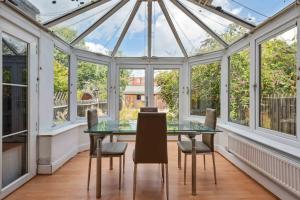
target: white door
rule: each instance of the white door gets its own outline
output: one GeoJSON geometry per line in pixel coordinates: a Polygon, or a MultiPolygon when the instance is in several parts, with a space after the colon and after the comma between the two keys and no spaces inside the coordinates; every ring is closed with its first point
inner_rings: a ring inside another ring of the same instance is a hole
{"type": "Polygon", "coordinates": [[[0,174],[0,183],[1,193],[0,198],[5,196],[33,177],[36,173],[36,147],[37,128],[38,104],[37,98],[38,96],[37,86],[38,76],[38,64],[37,39],[29,34],[13,26],[2,21],[1,27],[5,27],[0,30],[1,47],[0,54],[1,57],[0,68],[1,87],[0,92],[0,148],[0,164],[1,169],[0,174]]]}

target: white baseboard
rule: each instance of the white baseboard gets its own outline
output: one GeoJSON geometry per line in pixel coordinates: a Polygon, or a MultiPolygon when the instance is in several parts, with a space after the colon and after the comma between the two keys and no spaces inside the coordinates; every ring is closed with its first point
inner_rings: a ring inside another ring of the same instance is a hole
{"type": "Polygon", "coordinates": [[[263,186],[268,190],[279,198],[281,199],[288,200],[297,200],[298,198],[296,197],[288,191],[262,174],[241,160],[237,157],[226,150],[224,146],[215,145],[215,150],[222,155],[237,167],[240,169],[256,181],[263,186]]]}

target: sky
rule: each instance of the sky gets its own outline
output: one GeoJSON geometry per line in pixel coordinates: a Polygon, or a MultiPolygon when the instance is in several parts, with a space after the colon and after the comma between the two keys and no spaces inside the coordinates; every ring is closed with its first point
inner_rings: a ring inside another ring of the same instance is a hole
{"type": "MultiPolygon", "coordinates": [[[[89,50],[108,55],[113,49],[124,27],[136,0],[130,0],[127,4],[84,39],[89,50]]],[[[234,14],[255,24],[259,24],[294,1],[291,0],[213,0],[213,6],[222,6],[222,9],[234,14]]],[[[162,57],[167,56],[182,57],[183,55],[161,10],[156,1],[153,5],[152,44],[152,55],[162,57]]],[[[194,55],[201,44],[210,37],[207,33],[168,0],[164,0],[178,34],[185,48],[190,56],[194,55]]],[[[126,35],[119,49],[122,53],[122,56],[138,57],[147,55],[147,4],[143,2],[126,35]]],[[[68,20],[57,26],[66,26],[76,30],[80,34],[115,5],[120,1],[113,0],[112,1],[78,16],[76,18],[68,20]]],[[[52,0],[28,0],[32,3],[40,10],[41,14],[40,19],[43,21],[48,20],[65,12],[78,7],[77,1],[65,0],[57,0],[57,4],[52,4],[52,0]]],[[[231,22],[205,10],[201,9],[185,0],[180,0],[185,6],[215,32],[220,35],[225,32],[231,22]]],[[[92,0],[86,0],[87,3],[92,0]]]]}

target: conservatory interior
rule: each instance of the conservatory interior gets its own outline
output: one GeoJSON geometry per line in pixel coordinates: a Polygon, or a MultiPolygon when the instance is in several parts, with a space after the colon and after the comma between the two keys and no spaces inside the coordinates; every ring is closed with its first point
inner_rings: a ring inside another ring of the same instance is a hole
{"type": "Polygon", "coordinates": [[[2,83],[0,90],[0,199],[150,199],[300,199],[300,114],[300,66],[300,25],[300,1],[287,0],[74,0],[0,0],[0,79],[2,83]]]}

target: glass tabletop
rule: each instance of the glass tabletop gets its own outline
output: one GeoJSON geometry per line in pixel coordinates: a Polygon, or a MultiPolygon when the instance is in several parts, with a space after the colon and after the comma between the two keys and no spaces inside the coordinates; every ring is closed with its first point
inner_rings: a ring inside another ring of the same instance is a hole
{"type": "MultiPolygon", "coordinates": [[[[108,120],[104,120],[99,122],[94,126],[84,131],[85,133],[104,134],[108,134],[129,135],[136,135],[137,123],[136,121],[120,121],[108,120]]],[[[195,134],[195,135],[203,133],[209,133],[213,134],[217,132],[221,132],[219,130],[210,128],[202,124],[203,123],[188,121],[183,121],[181,122],[167,122],[167,133],[168,135],[189,134],[195,134]]]]}

